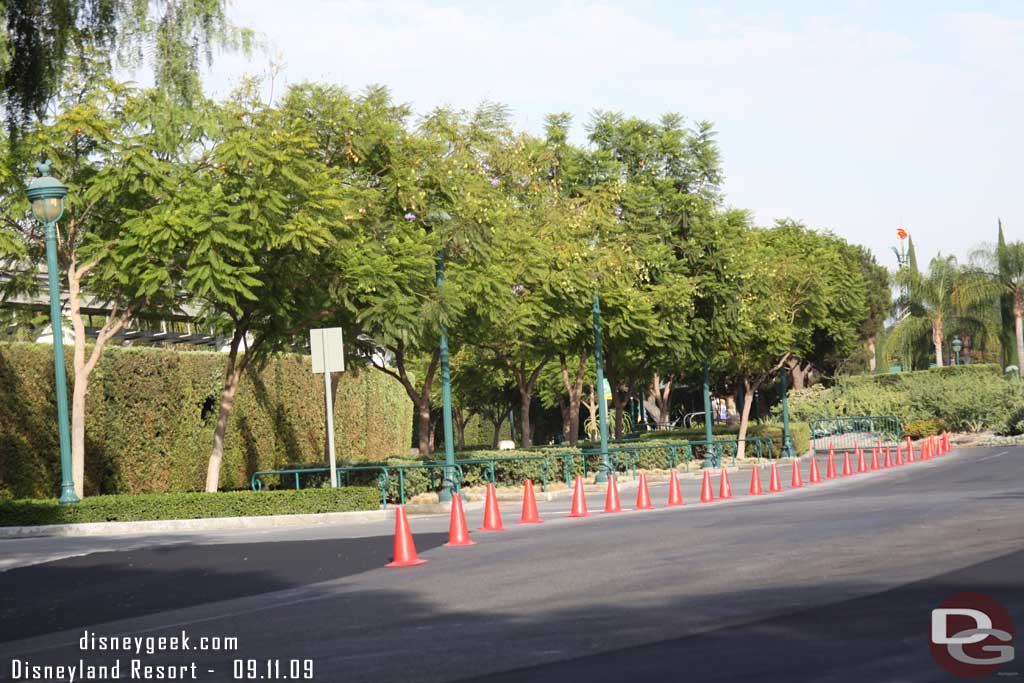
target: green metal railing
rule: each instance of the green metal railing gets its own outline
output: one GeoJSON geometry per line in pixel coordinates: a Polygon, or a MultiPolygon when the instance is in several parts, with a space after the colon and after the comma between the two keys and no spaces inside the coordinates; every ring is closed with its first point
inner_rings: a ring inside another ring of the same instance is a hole
{"type": "MultiPolygon", "coordinates": [[[[315,468],[290,468],[255,472],[252,476],[250,482],[252,490],[257,491],[264,489],[264,477],[278,476],[280,484],[284,485],[285,477],[293,478],[295,491],[302,488],[302,476],[312,477],[317,480],[312,487],[319,487],[322,481],[329,480],[330,469],[325,466],[315,468]]],[[[390,479],[386,466],[340,466],[336,468],[339,487],[352,485],[352,472],[378,472],[375,482],[381,493],[382,505],[387,506],[387,493],[390,486],[390,479]]]]}
{"type": "Polygon", "coordinates": [[[535,455],[531,456],[499,456],[480,458],[459,459],[456,463],[460,466],[482,465],[486,466],[483,473],[485,479],[492,484],[497,484],[495,468],[501,463],[538,462],[541,466],[541,481],[542,491],[546,491],[551,469],[550,457],[557,457],[559,456],[535,455]]]}
{"type": "Polygon", "coordinates": [[[888,416],[855,416],[830,418],[814,420],[811,424],[811,440],[814,453],[826,453],[831,443],[836,452],[853,451],[856,445],[865,448],[878,445],[894,447],[900,443],[902,432],[899,417],[890,415],[888,416]]]}

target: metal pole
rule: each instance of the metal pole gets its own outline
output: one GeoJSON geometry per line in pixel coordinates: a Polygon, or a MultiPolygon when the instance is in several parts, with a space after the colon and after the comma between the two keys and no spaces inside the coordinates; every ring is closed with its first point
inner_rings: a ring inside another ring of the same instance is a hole
{"type": "Polygon", "coordinates": [[[713,433],[710,390],[709,367],[709,363],[706,355],[703,364],[703,398],[705,418],[704,420],[705,428],[705,439],[707,442],[707,450],[711,457],[705,459],[704,466],[717,466],[717,452],[714,447],[713,442],[713,433]]]}
{"type": "MultiPolygon", "coordinates": [[[[439,502],[447,502],[451,500],[455,470],[454,441],[451,396],[451,380],[450,375],[447,327],[442,323],[440,341],[440,356],[442,387],[442,403],[445,449],[445,475],[439,495],[439,502]]],[[[445,278],[444,261],[444,253],[442,249],[437,258],[437,283],[438,289],[442,286],[445,278]]]]}
{"type": "Polygon", "coordinates": [[[604,392],[604,378],[600,310],[600,304],[599,295],[595,293],[593,299],[593,321],[596,369],[596,385],[595,390],[598,394],[600,443],[601,466],[595,477],[595,481],[599,483],[607,481],[607,476],[611,469],[608,450],[608,434],[607,407],[604,392]]]}
{"type": "Polygon", "coordinates": [[[45,236],[47,259],[51,326],[53,340],[58,429],[61,460],[62,482],[60,504],[78,503],[79,499],[75,492],[72,469],[72,460],[69,424],[66,373],[62,334],[62,319],[60,309],[60,295],[55,224],[48,221],[45,225],[45,236]]]}
{"type": "Polygon", "coordinates": [[[331,488],[338,488],[335,442],[333,411],[333,399],[331,389],[331,373],[327,371],[326,344],[324,344],[324,364],[325,404],[326,408],[325,413],[326,418],[331,488]]]}
{"type": "Polygon", "coordinates": [[[787,393],[787,381],[785,368],[780,374],[780,386],[783,417],[783,456],[788,455],[796,458],[796,454],[792,446],[792,441],[790,433],[790,424],[787,393]]]}

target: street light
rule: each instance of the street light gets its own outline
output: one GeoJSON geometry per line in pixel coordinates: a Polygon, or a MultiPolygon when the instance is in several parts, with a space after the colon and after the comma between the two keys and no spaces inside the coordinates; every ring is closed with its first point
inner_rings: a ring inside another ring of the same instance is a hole
{"type": "Polygon", "coordinates": [[[603,365],[601,320],[600,315],[600,303],[599,294],[595,291],[592,305],[596,371],[596,383],[595,390],[598,394],[600,443],[601,463],[595,477],[595,482],[599,483],[607,481],[608,473],[612,470],[609,460],[607,410],[604,387],[605,383],[603,365]]]}
{"type": "Polygon", "coordinates": [[[955,365],[960,365],[960,353],[963,347],[963,343],[958,336],[954,336],[954,337],[951,343],[952,348],[955,354],[955,365]]]}
{"type": "Polygon", "coordinates": [[[69,504],[80,501],[75,492],[72,471],[66,376],[62,334],[62,319],[60,311],[60,296],[55,224],[62,216],[68,188],[48,174],[52,163],[48,160],[35,165],[40,175],[29,182],[26,193],[32,205],[32,213],[45,227],[45,243],[46,247],[54,362],[58,428],[61,459],[62,483],[60,503],[69,504]]]}
{"type": "MultiPolygon", "coordinates": [[[[442,486],[439,492],[439,502],[447,502],[451,500],[454,486],[455,464],[451,388],[447,327],[442,323],[440,329],[440,357],[442,388],[442,409],[445,449],[445,465],[442,486]]],[[[438,289],[442,288],[445,278],[444,247],[437,253],[436,270],[436,284],[438,289]]],[[[447,212],[439,210],[431,210],[426,218],[433,228],[434,223],[450,221],[451,217],[447,212]]]]}

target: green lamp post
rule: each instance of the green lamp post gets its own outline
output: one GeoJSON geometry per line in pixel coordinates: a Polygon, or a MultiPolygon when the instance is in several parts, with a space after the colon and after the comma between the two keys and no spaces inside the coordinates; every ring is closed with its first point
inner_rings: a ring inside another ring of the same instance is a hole
{"type": "Polygon", "coordinates": [[[703,397],[705,438],[707,455],[702,463],[702,467],[718,467],[720,463],[717,449],[713,441],[713,418],[711,402],[710,381],[710,369],[706,353],[702,364],[703,376],[702,391],[703,397]]]}
{"type": "Polygon", "coordinates": [[[596,371],[596,383],[595,390],[598,394],[600,445],[601,463],[595,477],[595,482],[599,483],[607,481],[608,474],[611,470],[608,448],[608,431],[607,408],[604,390],[605,381],[603,366],[602,337],[599,294],[594,293],[592,306],[596,371]]]}
{"type": "Polygon", "coordinates": [[[782,456],[796,457],[795,447],[794,449],[790,430],[790,418],[788,406],[787,389],[787,373],[784,367],[780,373],[780,386],[783,420],[783,441],[782,456]]]}
{"type": "MultiPolygon", "coordinates": [[[[445,465],[443,482],[439,494],[439,502],[450,502],[455,485],[455,465],[450,366],[449,357],[447,326],[442,324],[440,330],[440,359],[442,386],[442,410],[445,451],[445,465]]],[[[436,272],[436,285],[440,290],[445,280],[444,248],[437,253],[436,272]]],[[[451,217],[446,211],[432,210],[428,214],[428,220],[432,226],[436,223],[449,221],[451,217]]]]}
{"type": "Polygon", "coordinates": [[[960,353],[963,347],[963,344],[958,335],[954,337],[951,343],[952,348],[955,354],[955,365],[960,365],[960,353]]]}
{"type": "Polygon", "coordinates": [[[31,202],[33,216],[45,225],[45,236],[50,304],[50,315],[53,343],[59,441],[61,459],[62,481],[60,504],[71,504],[79,501],[75,492],[72,471],[66,373],[62,334],[62,324],[55,224],[62,216],[68,188],[48,174],[52,163],[48,160],[35,165],[40,175],[30,181],[26,193],[31,202]]]}

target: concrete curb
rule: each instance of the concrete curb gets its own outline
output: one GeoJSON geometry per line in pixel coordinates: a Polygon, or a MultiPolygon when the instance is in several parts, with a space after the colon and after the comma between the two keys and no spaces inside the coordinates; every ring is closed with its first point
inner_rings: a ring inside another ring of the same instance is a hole
{"type": "Polygon", "coordinates": [[[189,519],[124,522],[101,522],[13,527],[0,527],[0,538],[109,536],[132,534],[147,534],[163,532],[228,530],[270,528],[290,526],[302,526],[377,522],[387,520],[389,510],[380,510],[339,512],[330,513],[189,519]]]}

